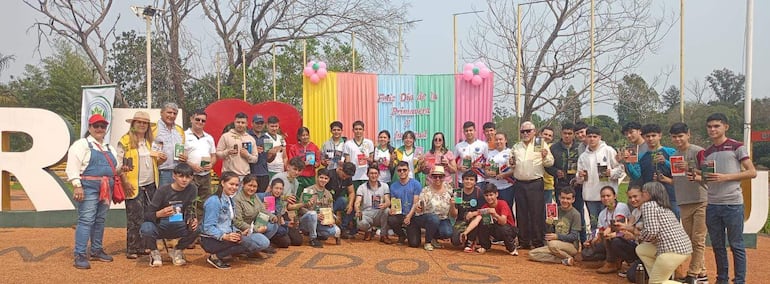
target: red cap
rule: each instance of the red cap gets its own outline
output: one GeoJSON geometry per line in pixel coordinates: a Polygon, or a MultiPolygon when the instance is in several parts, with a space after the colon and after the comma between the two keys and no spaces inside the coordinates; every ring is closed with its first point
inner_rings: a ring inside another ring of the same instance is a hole
{"type": "Polygon", "coordinates": [[[89,125],[92,125],[98,122],[102,122],[106,124],[110,124],[109,123],[102,115],[97,113],[98,114],[93,114],[89,119],[89,125]]]}

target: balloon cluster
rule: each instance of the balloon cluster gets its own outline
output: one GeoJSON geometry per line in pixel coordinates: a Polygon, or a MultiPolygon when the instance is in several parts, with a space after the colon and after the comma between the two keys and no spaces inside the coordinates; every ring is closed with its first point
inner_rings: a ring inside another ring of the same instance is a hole
{"type": "Polygon", "coordinates": [[[475,86],[479,86],[483,80],[489,78],[491,75],[491,70],[487,67],[481,62],[474,63],[465,63],[463,70],[462,77],[465,81],[469,81],[475,86]]]}
{"type": "Polygon", "coordinates": [[[312,83],[316,84],[326,77],[327,74],[326,63],[321,61],[309,61],[303,71],[304,76],[309,78],[312,83]]]}

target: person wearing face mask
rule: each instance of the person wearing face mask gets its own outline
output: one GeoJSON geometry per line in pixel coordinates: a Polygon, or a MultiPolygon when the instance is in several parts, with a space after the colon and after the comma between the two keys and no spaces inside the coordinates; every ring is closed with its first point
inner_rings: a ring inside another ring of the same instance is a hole
{"type": "Polygon", "coordinates": [[[240,112],[235,115],[234,128],[223,134],[218,141],[216,154],[219,159],[223,161],[222,167],[222,171],[231,171],[237,174],[240,179],[249,174],[251,169],[250,164],[258,162],[258,152],[254,138],[246,132],[248,124],[248,117],[244,112],[240,112]]]}
{"type": "Polygon", "coordinates": [[[320,155],[320,150],[310,139],[310,133],[308,127],[300,127],[297,132],[297,139],[298,143],[289,145],[287,152],[289,161],[297,156],[304,161],[304,166],[297,177],[298,185],[298,192],[300,192],[311,185],[315,184],[315,178],[316,170],[320,164],[316,161],[320,155]]]}

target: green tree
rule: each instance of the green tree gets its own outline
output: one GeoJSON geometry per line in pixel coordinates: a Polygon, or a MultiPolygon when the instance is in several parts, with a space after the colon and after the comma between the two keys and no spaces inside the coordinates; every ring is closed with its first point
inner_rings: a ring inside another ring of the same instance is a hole
{"type": "Polygon", "coordinates": [[[579,95],[575,89],[574,86],[570,85],[565,95],[560,97],[558,100],[557,111],[558,109],[556,119],[563,122],[568,121],[574,123],[579,120],[582,114],[581,109],[582,107],[579,95]]]}
{"type": "Polygon", "coordinates": [[[631,74],[623,77],[622,82],[616,86],[618,102],[613,106],[619,119],[619,124],[622,125],[630,121],[636,121],[641,123],[650,122],[654,119],[660,104],[660,99],[658,93],[646,83],[644,79],[639,74],[631,74]]]}
{"type": "Polygon", "coordinates": [[[15,60],[15,57],[12,55],[3,55],[1,52],[0,55],[0,74],[9,66],[11,62],[15,60]]]}
{"type": "Polygon", "coordinates": [[[673,109],[678,106],[679,106],[680,102],[680,90],[676,86],[670,85],[666,90],[661,97],[662,105],[665,110],[669,110],[673,109]]]}
{"type": "Polygon", "coordinates": [[[742,74],[736,74],[732,71],[726,68],[719,70],[714,70],[711,74],[706,77],[710,87],[717,97],[716,101],[709,102],[710,104],[721,103],[731,105],[735,105],[743,100],[744,96],[745,78],[742,74]]]}

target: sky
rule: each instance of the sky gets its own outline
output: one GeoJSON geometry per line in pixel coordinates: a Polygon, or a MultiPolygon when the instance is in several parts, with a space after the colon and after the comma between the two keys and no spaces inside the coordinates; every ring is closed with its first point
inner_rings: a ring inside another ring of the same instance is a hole
{"type": "MultiPolygon", "coordinates": [[[[685,2],[685,81],[701,80],[715,69],[727,68],[741,74],[745,73],[745,44],[746,1],[690,0],[685,2]]],[[[414,74],[444,74],[453,70],[452,29],[452,14],[476,10],[484,10],[486,5],[483,1],[451,0],[421,0],[409,1],[411,6],[408,12],[408,19],[421,20],[403,38],[407,51],[403,63],[403,72],[414,74]]],[[[0,44],[0,53],[17,57],[0,76],[0,82],[8,82],[11,75],[18,77],[22,75],[26,64],[39,64],[41,58],[50,54],[50,49],[44,46],[37,50],[37,32],[30,27],[36,18],[43,18],[19,0],[3,2],[0,14],[0,38],[4,39],[0,44]]],[[[754,1],[753,98],[770,97],[770,63],[770,11],[770,1],[754,1]]],[[[664,39],[656,53],[648,55],[635,71],[645,78],[651,78],[667,70],[674,70],[665,85],[679,85],[679,27],[678,22],[664,39]]],[[[115,1],[112,16],[119,14],[118,31],[135,29],[144,34],[144,23],[130,12],[129,5],[145,5],[156,1],[115,1]]],[[[201,50],[216,50],[216,45],[210,24],[200,17],[192,17],[190,22],[186,23],[186,30],[195,32],[201,50]]],[[[480,22],[475,15],[460,15],[458,19],[458,38],[461,46],[479,35],[470,35],[470,28],[480,22]]],[[[678,16],[678,0],[658,0],[668,6],[668,12],[678,16]]],[[[609,105],[596,105],[596,114],[604,114],[616,117],[609,105]]],[[[586,105],[583,110],[584,116],[589,113],[586,105]]],[[[664,86],[657,86],[660,93],[664,86]]],[[[201,66],[212,63],[200,62],[201,66]]]]}

